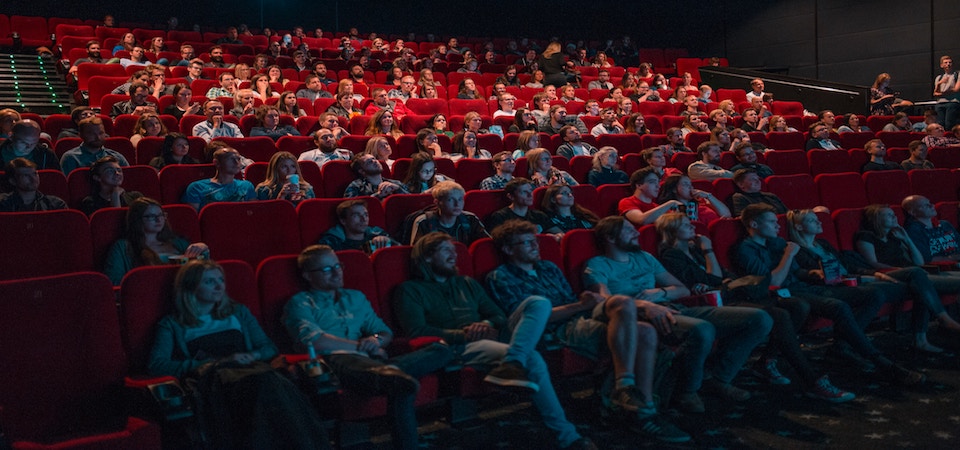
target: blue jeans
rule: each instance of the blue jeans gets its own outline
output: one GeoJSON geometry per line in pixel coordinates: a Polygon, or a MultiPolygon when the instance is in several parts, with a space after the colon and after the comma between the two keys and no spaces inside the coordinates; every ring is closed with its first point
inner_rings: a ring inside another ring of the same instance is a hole
{"type": "Polygon", "coordinates": [[[574,425],[567,420],[551,382],[546,363],[536,349],[552,310],[552,304],[546,298],[539,296],[531,296],[522,302],[510,316],[507,330],[501,330],[501,335],[510,340],[508,344],[491,340],[483,340],[467,343],[463,351],[462,360],[466,365],[490,366],[505,361],[512,361],[526,367],[528,378],[539,386],[539,391],[532,395],[533,402],[540,412],[546,426],[557,433],[560,446],[565,447],[581,437],[574,425]]]}
{"type": "Polygon", "coordinates": [[[763,310],[744,307],[711,307],[707,306],[686,308],[679,306],[682,315],[676,316],[678,330],[683,332],[682,357],[686,373],[686,381],[683,391],[689,393],[698,391],[702,385],[705,362],[711,351],[715,339],[719,340],[715,364],[712,372],[714,377],[722,383],[730,383],[750,356],[751,352],[769,333],[773,325],[773,319],[763,310]]]}
{"type": "Polygon", "coordinates": [[[808,285],[804,287],[790,286],[791,295],[799,300],[806,302],[810,307],[810,312],[815,315],[829,319],[834,322],[835,333],[848,344],[859,354],[869,358],[874,359],[882,357],[881,352],[872,345],[857,322],[849,305],[841,300],[826,296],[828,289],[824,286],[814,286],[808,285]]]}

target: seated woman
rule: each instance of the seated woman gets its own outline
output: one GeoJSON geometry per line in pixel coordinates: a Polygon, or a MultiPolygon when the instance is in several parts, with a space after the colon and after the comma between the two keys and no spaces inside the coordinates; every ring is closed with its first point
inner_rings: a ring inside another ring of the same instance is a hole
{"type": "Polygon", "coordinates": [[[175,102],[167,107],[163,110],[163,115],[173,115],[178,121],[185,115],[190,115],[199,114],[202,110],[202,106],[200,102],[192,102],[192,89],[186,83],[179,83],[174,86],[172,93],[175,102]]]}
{"type": "Polygon", "coordinates": [[[265,180],[256,186],[257,199],[262,200],[282,199],[290,201],[295,204],[302,200],[309,199],[315,197],[312,186],[303,177],[295,155],[285,151],[274,153],[268,164],[265,180]]]}
{"type": "MultiPolygon", "coordinates": [[[[924,261],[922,254],[899,223],[894,211],[886,205],[869,205],[864,210],[861,228],[854,237],[855,247],[857,251],[871,268],[878,271],[883,271],[892,278],[912,284],[918,280],[918,276],[908,277],[904,274],[912,274],[916,272],[903,270],[921,266],[924,261]]],[[[937,319],[941,326],[955,334],[960,333],[960,324],[945,311],[938,294],[953,295],[960,291],[960,277],[951,275],[926,275],[930,283],[922,290],[911,286],[912,293],[917,300],[914,308],[923,308],[926,315],[922,317],[914,316],[914,333],[927,329],[919,322],[926,322],[931,315],[937,319]]],[[[915,344],[920,350],[935,351],[938,349],[928,343],[925,336],[916,335],[915,344]]]]}
{"type": "Polygon", "coordinates": [[[650,130],[646,126],[645,119],[642,113],[632,113],[624,122],[625,130],[625,134],[635,134],[640,135],[651,134],[650,130]]]}
{"type": "Polygon", "coordinates": [[[609,100],[617,103],[618,108],[623,98],[627,98],[623,94],[623,87],[615,86],[609,90],[607,94],[603,100],[605,101],[609,100]]]}
{"type": "Polygon", "coordinates": [[[458,73],[463,73],[480,74],[478,67],[479,63],[478,60],[471,58],[465,58],[464,62],[462,67],[457,70],[458,73]]]}
{"type": "Polygon", "coordinates": [[[259,125],[251,129],[250,136],[266,136],[275,141],[284,136],[300,136],[299,132],[293,125],[281,125],[280,120],[281,112],[277,106],[264,104],[257,108],[256,115],[259,125]]]}
{"type": "Polygon", "coordinates": [[[670,175],[678,174],[682,174],[682,170],[672,167],[667,167],[667,159],[662,148],[660,147],[650,147],[641,151],[641,155],[648,166],[653,167],[654,172],[662,179],[670,175]]]}
{"type": "Polygon", "coordinates": [[[514,107],[517,98],[512,94],[508,92],[501,95],[498,99],[499,109],[493,113],[493,119],[501,116],[510,117],[514,117],[516,114],[514,107]]]}
{"type": "Polygon", "coordinates": [[[683,104],[684,100],[687,95],[686,89],[680,86],[674,89],[672,94],[668,100],[669,103],[674,104],[678,104],[676,103],[683,104]]]}
{"type": "Polygon", "coordinates": [[[788,126],[785,118],[781,115],[772,115],[765,130],[760,130],[766,133],[773,132],[797,132],[797,129],[788,126]]]}
{"type": "Polygon", "coordinates": [[[393,66],[388,73],[386,79],[386,84],[392,86],[396,89],[399,90],[401,86],[401,80],[405,75],[403,71],[400,67],[393,66]]]}
{"type": "Polygon", "coordinates": [[[448,125],[448,122],[444,114],[438,113],[430,118],[428,122],[436,135],[445,135],[451,138],[454,136],[454,132],[447,129],[448,125]]]}
{"type": "Polygon", "coordinates": [[[286,86],[284,85],[291,80],[283,78],[282,69],[277,65],[272,65],[267,68],[268,79],[270,83],[278,83],[282,86],[286,86]]]}
{"type": "Polygon", "coordinates": [[[706,132],[710,130],[709,126],[705,120],[702,120],[701,116],[689,115],[684,118],[682,126],[680,130],[684,137],[691,132],[706,132]]]}
{"type": "Polygon", "coordinates": [[[89,178],[91,190],[91,195],[86,197],[81,201],[80,208],[87,216],[91,215],[97,210],[109,207],[120,207],[127,206],[135,200],[144,196],[138,191],[127,192],[123,188],[123,170],[119,163],[118,159],[112,156],[106,156],[96,161],[91,167],[89,173],[89,178]]]}
{"type": "Polygon", "coordinates": [[[253,92],[251,89],[238,89],[234,96],[234,107],[229,112],[229,114],[239,118],[245,115],[253,115],[256,111],[255,100],[253,92]]]}
{"type": "Polygon", "coordinates": [[[657,91],[665,90],[669,89],[669,85],[667,82],[666,77],[662,74],[654,74],[653,82],[649,84],[651,89],[657,91]]]}
{"type": "Polygon", "coordinates": [[[149,198],[143,197],[132,202],[127,212],[124,237],[114,242],[106,256],[104,272],[115,286],[119,285],[125,274],[136,267],[177,263],[182,259],[205,259],[209,257],[209,248],[202,242],[191,244],[173,231],[159,202],[149,198]]]}
{"type": "Polygon", "coordinates": [[[490,133],[490,129],[482,128],[483,122],[482,116],[478,112],[472,111],[467,113],[464,117],[464,128],[466,131],[470,131],[478,135],[482,134],[486,134],[490,133]]]}
{"type": "Polygon", "coordinates": [[[544,148],[534,148],[525,153],[528,163],[528,174],[530,179],[535,185],[535,187],[555,185],[577,185],[578,183],[570,174],[565,171],[558,169],[552,165],[552,157],[548,150],[544,148]]]}
{"type": "Polygon", "coordinates": [[[903,112],[897,112],[891,120],[891,122],[885,125],[882,130],[888,132],[908,132],[912,131],[912,125],[909,116],[903,112]]]}
{"type": "Polygon", "coordinates": [[[726,113],[722,110],[718,108],[710,112],[708,117],[713,124],[715,128],[721,128],[727,131],[733,130],[733,128],[729,121],[729,118],[726,113]]]}
{"type": "Polygon", "coordinates": [[[535,148],[539,148],[539,133],[534,130],[526,130],[519,133],[517,141],[517,148],[513,151],[512,155],[514,159],[525,157],[526,153],[530,150],[535,148]]]}
{"type": "Polygon", "coordinates": [[[707,224],[718,219],[731,217],[731,212],[724,202],[717,198],[711,193],[694,188],[691,179],[685,175],[675,174],[662,179],[660,191],[657,201],[662,204],[675,199],[683,204],[681,210],[693,221],[697,221],[707,224]]]}
{"type": "Polygon", "coordinates": [[[426,99],[438,99],[439,95],[436,88],[436,84],[432,82],[424,82],[420,87],[418,91],[419,98],[426,99]]]}
{"type": "Polygon", "coordinates": [[[535,70],[532,74],[529,82],[524,85],[525,87],[537,89],[542,89],[544,86],[543,81],[544,83],[544,74],[542,70],[535,70]]]}
{"type": "MultiPolygon", "coordinates": [[[[363,114],[361,110],[354,105],[354,93],[345,91],[337,94],[336,97],[336,103],[329,106],[326,112],[331,112],[340,117],[351,119],[352,117],[359,116],[363,114]]],[[[282,102],[284,97],[280,98],[282,102]]]]}
{"type": "Polygon", "coordinates": [[[553,226],[548,229],[562,234],[575,229],[591,229],[600,219],[591,211],[577,204],[573,191],[568,185],[558,184],[560,185],[552,185],[547,188],[540,206],[541,211],[545,213],[553,226]]]}
{"type": "Polygon", "coordinates": [[[631,116],[633,109],[633,102],[631,98],[627,97],[623,97],[618,104],[618,108],[616,113],[618,118],[631,116]]]}
{"type": "Polygon", "coordinates": [[[266,364],[278,354],[277,348],[265,334],[247,307],[233,302],[226,294],[224,269],[211,260],[193,260],[180,267],[174,282],[174,313],[160,320],[147,368],[152,375],[196,379],[205,422],[209,423],[211,443],[216,448],[307,448],[330,449],[329,441],[315,410],[296,386],[266,364]]]}
{"type": "Polygon", "coordinates": [[[611,146],[603,146],[592,157],[593,163],[593,167],[588,174],[588,183],[596,187],[606,184],[624,184],[629,182],[629,175],[619,169],[619,157],[617,149],[611,146]]]}
{"type": "Polygon", "coordinates": [[[567,103],[571,101],[576,101],[580,102],[584,101],[576,96],[575,89],[573,85],[567,84],[559,88],[560,96],[559,98],[562,102],[567,103]]]}
{"type": "Polygon", "coordinates": [[[718,106],[729,118],[733,118],[741,115],[736,111],[734,101],[727,99],[729,100],[724,100],[720,102],[718,106]]]}
{"type": "Polygon", "coordinates": [[[893,115],[897,110],[914,105],[910,101],[898,98],[899,92],[896,92],[889,88],[891,77],[888,73],[881,73],[876,78],[871,88],[870,107],[870,115],[893,115]]]}
{"type": "Polygon", "coordinates": [[[403,134],[393,116],[392,112],[386,109],[381,109],[372,116],[364,133],[367,136],[375,136],[388,135],[394,137],[396,139],[403,135],[403,134]]]}
{"type": "MultiPolygon", "coordinates": [[[[868,127],[860,124],[860,120],[858,115],[853,113],[848,113],[844,115],[846,124],[838,128],[838,133],[855,132],[869,132],[873,131],[868,127]]],[[[781,117],[779,116],[773,116],[776,117],[781,117]]]]}
{"type": "Polygon", "coordinates": [[[265,101],[269,98],[280,97],[280,93],[273,91],[272,87],[269,81],[269,77],[265,74],[256,74],[251,79],[250,87],[254,94],[254,97],[265,101]]]}
{"type": "Polygon", "coordinates": [[[131,144],[136,148],[141,139],[146,136],[157,137],[164,137],[169,132],[157,113],[147,112],[140,115],[134,127],[134,133],[130,139],[131,144]]]}
{"type": "Polygon", "coordinates": [[[411,164],[403,181],[410,193],[420,194],[421,193],[430,193],[434,185],[443,181],[452,180],[442,174],[436,173],[436,165],[433,158],[429,153],[423,152],[413,154],[411,164]]]}
{"type": "Polygon", "coordinates": [[[473,79],[467,78],[463,78],[460,82],[458,86],[458,90],[457,99],[483,99],[484,97],[477,88],[475,83],[473,79]]]}
{"type": "Polygon", "coordinates": [[[251,74],[252,72],[250,66],[244,63],[238,63],[233,66],[236,83],[239,86],[240,83],[244,81],[251,81],[251,74]]]}
{"type": "Polygon", "coordinates": [[[716,142],[720,147],[722,151],[731,151],[735,148],[732,144],[730,133],[726,128],[720,126],[716,126],[711,131],[710,142],[716,142]]]}
{"type": "MultiPolygon", "coordinates": [[[[801,388],[806,396],[836,403],[846,402],[854,399],[855,395],[834,387],[826,375],[818,375],[803,354],[800,347],[796,330],[807,319],[801,308],[786,307],[778,303],[756,304],[745,302],[731,296],[723,296],[724,307],[733,306],[761,308],[774,319],[768,343],[752,371],[762,380],[775,385],[788,385],[792,381],[781,374],[777,366],[777,357],[782,355],[792,367],[801,380],[801,388]]],[[[714,252],[711,240],[706,236],[696,234],[695,228],[686,215],[681,213],[671,212],[661,216],[654,222],[660,240],[659,249],[659,258],[665,268],[682,282],[695,294],[701,294],[722,288],[723,283],[732,277],[720,265],[714,252]]]]}
{"type": "Polygon", "coordinates": [[[477,136],[475,132],[468,130],[464,130],[454,135],[452,145],[452,150],[450,154],[450,158],[455,161],[462,159],[491,159],[491,155],[489,151],[479,148],[477,136]]]}
{"type": "Polygon", "coordinates": [[[48,169],[61,170],[59,159],[46,143],[40,142],[42,132],[38,123],[32,120],[27,119],[17,122],[12,126],[9,138],[0,143],[0,167],[4,166],[14,159],[19,158],[26,158],[35,164],[37,170],[48,169]]]}
{"type": "Polygon", "coordinates": [[[538,131],[538,124],[536,116],[530,109],[524,108],[518,108],[516,111],[513,124],[508,128],[508,132],[513,133],[519,133],[523,131],[538,131]]]}
{"type": "Polygon", "coordinates": [[[437,135],[434,130],[428,128],[424,128],[417,133],[416,142],[416,153],[423,153],[429,155],[433,158],[449,158],[449,155],[444,153],[441,147],[438,143],[437,135]]]}
{"type": "Polygon", "coordinates": [[[149,165],[159,170],[168,165],[175,164],[198,164],[200,163],[188,155],[190,145],[187,136],[180,133],[170,133],[165,136],[163,144],[159,155],[153,158],[149,161],[149,165]]]}
{"type": "Polygon", "coordinates": [[[368,140],[363,154],[373,155],[376,159],[389,168],[392,169],[395,160],[390,158],[392,150],[388,139],[382,136],[377,136],[368,140]]]}

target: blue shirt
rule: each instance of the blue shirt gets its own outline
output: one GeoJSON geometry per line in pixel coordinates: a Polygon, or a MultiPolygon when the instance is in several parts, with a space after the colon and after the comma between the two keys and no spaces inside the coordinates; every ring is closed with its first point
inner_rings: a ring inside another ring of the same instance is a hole
{"type": "Polygon", "coordinates": [[[206,204],[217,202],[237,202],[250,201],[256,199],[256,193],[254,185],[248,181],[244,180],[234,180],[231,184],[222,185],[217,182],[210,179],[203,179],[191,183],[187,188],[182,198],[183,203],[198,204],[198,210],[203,208],[206,204]]]}

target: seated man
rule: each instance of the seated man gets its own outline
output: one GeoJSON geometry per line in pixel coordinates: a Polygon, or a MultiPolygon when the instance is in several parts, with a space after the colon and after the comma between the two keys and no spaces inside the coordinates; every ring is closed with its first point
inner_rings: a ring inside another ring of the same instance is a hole
{"type": "Polygon", "coordinates": [[[684,137],[680,128],[672,127],[666,130],[665,135],[668,143],[658,147],[663,151],[663,155],[669,159],[676,153],[683,152],[692,152],[694,151],[684,145],[684,137]]]}
{"type": "Polygon", "coordinates": [[[734,248],[733,263],[738,276],[754,275],[770,276],[770,286],[779,286],[777,304],[788,310],[796,323],[802,323],[808,313],[832,320],[836,336],[841,339],[835,346],[848,345],[857,356],[865,358],[869,364],[876,367],[885,378],[904,385],[915,385],[923,383],[926,378],[924,374],[901,367],[882,354],[865,335],[857,322],[849,305],[838,299],[821,295],[830,287],[805,283],[797,277],[804,272],[794,259],[800,248],[798,244],[786,241],[778,235],[780,227],[775,211],[768,204],[747,205],[740,217],[748,235],[734,248]]]}
{"type": "Polygon", "coordinates": [[[739,190],[732,197],[733,208],[732,212],[734,216],[739,216],[748,205],[755,204],[767,204],[774,210],[776,214],[785,214],[788,209],[779,198],[775,194],[761,191],[762,185],[762,181],[758,173],[753,169],[739,169],[734,175],[733,180],[739,190]]]}
{"type": "Polygon", "coordinates": [[[516,167],[516,161],[508,150],[494,154],[491,160],[496,173],[492,176],[488,177],[481,181],[480,186],[480,190],[491,190],[504,189],[506,185],[513,177],[513,173],[516,167]]]}
{"type": "Polygon", "coordinates": [[[147,101],[149,95],[149,86],[139,82],[133,82],[128,89],[128,93],[130,98],[128,101],[114,103],[109,114],[113,119],[122,114],[130,114],[139,115],[145,112],[157,112],[157,108],[156,104],[147,101]]]}
{"type": "Polygon", "coordinates": [[[95,40],[91,40],[87,42],[86,47],[87,56],[83,58],[80,58],[73,62],[73,63],[69,69],[68,73],[73,76],[73,80],[77,80],[78,65],[85,63],[103,64],[105,62],[101,54],[101,46],[99,41],[95,40]]]}
{"type": "MultiPolygon", "coordinates": [[[[211,68],[233,68],[234,64],[230,64],[225,62],[223,55],[224,51],[219,45],[215,45],[209,49],[209,56],[210,62],[204,64],[204,67],[211,68]]],[[[233,75],[231,72],[231,77],[233,75]]]]}
{"type": "Polygon", "coordinates": [[[450,348],[442,343],[435,343],[412,353],[390,358],[385,349],[392,339],[392,331],[376,314],[368,301],[360,291],[344,289],[343,269],[333,248],[322,245],[312,245],[303,250],[297,260],[301,276],[310,288],[293,296],[284,308],[283,321],[289,335],[300,349],[309,348],[322,355],[337,377],[342,386],[368,395],[387,395],[394,448],[414,449],[418,447],[417,424],[414,403],[419,386],[417,378],[435,371],[446,365],[453,358],[450,348]]]}
{"type": "Polygon", "coordinates": [[[689,165],[687,171],[688,175],[691,180],[706,180],[711,181],[721,178],[732,178],[734,173],[720,167],[721,151],[720,145],[716,142],[707,141],[700,144],[697,149],[699,160],[694,162],[689,165]]]}
{"type": "Polygon", "coordinates": [[[926,145],[921,140],[915,140],[908,143],[909,154],[909,158],[901,161],[900,166],[907,171],[918,169],[934,169],[935,165],[927,159],[928,149],[926,145]]]}
{"type": "Polygon", "coordinates": [[[0,194],[0,212],[14,212],[41,211],[67,209],[66,203],[58,197],[45,195],[39,191],[40,179],[37,173],[37,165],[30,160],[22,157],[11,160],[4,168],[5,182],[14,188],[11,192],[0,194]]]}
{"type": "Polygon", "coordinates": [[[23,119],[14,123],[8,138],[0,144],[0,165],[4,165],[16,158],[25,158],[33,162],[37,170],[48,169],[61,170],[59,159],[51,148],[45,142],[41,142],[42,133],[40,125],[36,121],[28,119],[23,119]]]}
{"type": "Polygon", "coordinates": [[[535,228],[529,223],[513,220],[496,229],[493,234],[494,242],[507,262],[487,275],[488,290],[496,303],[509,314],[530,303],[548,302],[551,308],[546,330],[561,342],[576,351],[594,359],[604,352],[604,341],[613,358],[615,385],[612,392],[604,394],[603,402],[606,407],[625,414],[634,430],[644,435],[666,442],[685,442],[690,440],[690,436],[678,429],[657,412],[653,397],[654,374],[657,345],[656,331],[650,324],[637,321],[638,305],[631,297],[622,295],[602,295],[588,290],[576,295],[557,266],[549,261],[541,260],[535,228]]]}
{"type": "Polygon", "coordinates": [[[373,115],[377,112],[384,109],[393,113],[395,120],[399,120],[408,113],[403,103],[387,99],[387,91],[383,88],[374,88],[370,94],[373,101],[369,104],[365,110],[366,115],[373,115]]]}
{"type": "Polygon", "coordinates": [[[195,181],[188,186],[182,198],[182,202],[190,205],[198,211],[207,204],[217,202],[236,202],[251,201],[256,199],[256,193],[254,185],[246,180],[237,179],[237,175],[242,171],[241,156],[236,150],[228,147],[223,147],[213,152],[213,161],[216,172],[213,178],[195,181]]]}
{"type": "Polygon", "coordinates": [[[753,169],[762,180],[774,174],[773,170],[767,165],[758,163],[756,152],[750,142],[742,142],[734,148],[734,152],[739,164],[732,167],[730,171],[735,173],[741,169],[753,169]]]}
{"type": "Polygon", "coordinates": [[[837,141],[830,138],[830,128],[822,122],[817,122],[810,126],[810,137],[805,146],[805,150],[817,149],[836,150],[842,149],[841,144],[837,141]]]}
{"type": "Polygon", "coordinates": [[[215,99],[219,97],[228,97],[232,98],[236,92],[237,88],[236,84],[236,80],[232,72],[224,72],[219,75],[219,80],[220,86],[216,86],[209,89],[205,94],[206,97],[210,99],[215,99]]]}
{"type": "Polygon", "coordinates": [[[443,181],[434,185],[431,192],[435,202],[436,210],[428,210],[413,220],[409,245],[413,245],[418,240],[429,233],[439,231],[451,236],[457,241],[468,246],[478,239],[489,236],[483,224],[475,214],[463,210],[463,200],[465,192],[462,186],[453,181],[443,181]]]}
{"type": "Polygon", "coordinates": [[[539,131],[553,135],[560,134],[561,129],[567,125],[573,125],[581,133],[589,133],[582,120],[574,116],[569,116],[573,119],[568,121],[566,107],[562,105],[554,105],[549,108],[549,113],[538,122],[539,131]]]}
{"type": "Polygon", "coordinates": [[[318,120],[319,119],[318,123],[321,127],[329,130],[333,133],[335,138],[338,142],[345,136],[351,134],[347,130],[340,125],[339,119],[337,114],[328,111],[319,114],[318,120]]]}
{"type": "Polygon", "coordinates": [[[956,137],[947,135],[945,137],[945,127],[939,124],[935,123],[927,126],[925,130],[927,134],[922,141],[928,148],[939,147],[960,147],[960,140],[956,137]]]}
{"type": "MultiPolygon", "coordinates": [[[[326,128],[320,128],[314,135],[314,141],[318,148],[302,152],[298,158],[299,161],[312,161],[322,168],[327,162],[335,160],[345,160],[349,161],[353,155],[349,150],[337,147],[338,140],[332,131],[326,128]]],[[[336,121],[336,116],[334,115],[334,121],[336,121]]]]}
{"type": "Polygon", "coordinates": [[[318,76],[321,83],[325,86],[336,82],[336,80],[327,77],[327,68],[324,62],[320,61],[315,61],[313,64],[313,69],[312,73],[318,76]]]}
{"type": "Polygon", "coordinates": [[[768,101],[772,100],[772,95],[770,95],[770,100],[763,98],[767,95],[764,91],[765,86],[763,80],[759,78],[751,80],[751,91],[746,94],[746,100],[749,102],[755,97],[761,98],[764,101],[768,101]]]}
{"type": "Polygon", "coordinates": [[[333,98],[332,94],[325,89],[325,85],[320,81],[320,77],[316,75],[308,75],[305,80],[305,88],[299,90],[295,93],[297,98],[304,98],[313,102],[318,99],[323,98],[333,98]]]}
{"type": "Polygon", "coordinates": [[[202,138],[208,143],[216,137],[244,137],[238,126],[232,123],[224,121],[224,108],[223,103],[218,100],[215,99],[204,102],[203,109],[207,121],[197,123],[193,128],[193,135],[202,138]]]}
{"type": "Polygon", "coordinates": [[[608,217],[600,221],[595,228],[595,237],[602,254],[587,261],[584,271],[584,286],[604,296],[627,295],[637,301],[637,311],[656,328],[660,335],[666,337],[682,335],[683,378],[680,385],[679,407],[686,412],[699,413],[704,412],[704,404],[697,393],[703,385],[727,401],[745,401],[751,397],[750,393],[730,384],[755,347],[766,337],[773,324],[769,315],[758,309],[725,306],[721,308],[706,306],[689,308],[673,300],[689,295],[689,290],[671,274],[651,255],[641,249],[638,242],[639,232],[621,217],[608,217]],[[711,379],[704,381],[704,368],[716,338],[719,344],[711,379]]]}
{"type": "Polygon", "coordinates": [[[417,98],[416,88],[417,88],[416,80],[411,76],[407,75],[402,77],[400,89],[393,89],[388,92],[388,98],[393,99],[397,99],[404,103],[411,98],[417,98]]]}
{"type": "Polygon", "coordinates": [[[397,180],[387,179],[382,176],[383,167],[373,154],[356,154],[351,163],[351,167],[358,177],[348,185],[343,196],[346,198],[362,196],[373,196],[381,200],[392,194],[399,193],[410,193],[403,183],[397,180]]]}
{"type": "Polygon", "coordinates": [[[616,111],[613,108],[607,107],[600,112],[601,122],[594,126],[590,133],[595,137],[604,134],[624,134],[624,127],[617,119],[616,111]]]}
{"type": "Polygon", "coordinates": [[[130,166],[123,155],[113,150],[104,147],[104,142],[107,137],[102,120],[95,116],[79,121],[78,130],[83,143],[79,146],[67,151],[61,156],[60,165],[65,175],[69,175],[73,170],[82,167],[88,167],[101,158],[111,156],[117,158],[120,166],[130,166]]]}
{"type": "Polygon", "coordinates": [[[950,222],[936,218],[938,213],[931,201],[926,197],[919,195],[911,195],[903,199],[901,205],[907,216],[904,227],[908,235],[922,255],[925,263],[949,261],[954,262],[960,260],[960,235],[950,222]]]}
{"type": "Polygon", "coordinates": [[[865,144],[864,148],[869,156],[869,160],[861,167],[861,173],[873,171],[878,171],[897,170],[902,171],[903,169],[900,165],[892,161],[885,161],[885,157],[887,153],[887,149],[884,143],[879,139],[872,139],[865,144]]]}
{"type": "Polygon", "coordinates": [[[560,130],[560,136],[562,136],[563,142],[557,149],[556,154],[564,157],[569,160],[576,156],[592,156],[597,152],[597,148],[587,143],[583,142],[581,132],[573,125],[564,125],[560,130]]]}
{"type": "Polygon", "coordinates": [[[598,70],[598,79],[590,82],[587,87],[589,90],[596,89],[603,89],[608,90],[613,89],[614,86],[612,82],[610,82],[610,77],[609,70],[602,68],[598,70]]]}
{"type": "Polygon", "coordinates": [[[516,177],[507,182],[504,189],[505,194],[511,203],[507,206],[491,214],[486,220],[486,226],[488,230],[494,230],[509,220],[522,220],[533,224],[536,228],[536,233],[563,233],[552,225],[548,217],[542,212],[533,208],[533,197],[534,183],[528,179],[520,177],[516,177]]]}
{"type": "Polygon", "coordinates": [[[191,85],[193,81],[200,79],[205,79],[202,74],[203,66],[203,61],[198,58],[189,61],[187,68],[187,73],[185,77],[186,84],[191,85]]]}
{"type": "Polygon", "coordinates": [[[328,230],[321,236],[319,243],[330,247],[336,251],[352,249],[372,253],[378,249],[400,244],[390,237],[388,233],[381,228],[369,225],[369,214],[364,200],[346,200],[338,205],[336,209],[338,224],[328,230]]]}
{"type": "Polygon", "coordinates": [[[546,425],[556,433],[559,447],[564,448],[597,449],[592,442],[578,433],[575,426],[567,420],[552,385],[546,364],[535,348],[543,332],[551,311],[547,300],[527,301],[517,307],[514,313],[508,318],[489,297],[477,281],[457,273],[457,252],[453,238],[443,233],[434,232],[426,235],[415,243],[410,257],[414,278],[401,284],[394,299],[394,310],[403,329],[409,336],[438,336],[449,344],[466,366],[495,366],[483,381],[502,386],[532,391],[533,400],[546,425]]]}
{"type": "Polygon", "coordinates": [[[660,177],[653,166],[648,166],[634,172],[630,178],[631,187],[634,191],[633,195],[621,199],[618,204],[618,214],[623,216],[637,227],[648,224],[652,224],[660,215],[672,211],[678,211],[682,203],[678,200],[671,200],[661,204],[656,203],[660,189],[660,177]]]}

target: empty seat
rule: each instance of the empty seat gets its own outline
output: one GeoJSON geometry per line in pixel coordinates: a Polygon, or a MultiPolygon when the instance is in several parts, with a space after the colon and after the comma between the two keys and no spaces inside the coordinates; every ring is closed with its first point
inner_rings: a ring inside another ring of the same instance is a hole
{"type": "MultiPolygon", "coordinates": [[[[104,275],[86,272],[0,283],[3,300],[0,305],[0,365],[6,369],[0,372],[0,403],[3,407],[5,441],[15,448],[122,448],[161,449],[159,426],[128,416],[119,387],[126,371],[126,358],[121,342],[120,325],[111,284],[104,275]]],[[[60,255],[43,261],[49,263],[60,255]]]]}
{"type": "Polygon", "coordinates": [[[58,210],[39,212],[3,213],[0,219],[0,234],[4,240],[4,257],[0,259],[0,280],[27,278],[90,270],[94,270],[88,218],[82,212],[75,210],[58,210]]]}
{"type": "Polygon", "coordinates": [[[820,201],[814,180],[809,174],[803,173],[804,174],[781,175],[773,175],[764,180],[768,191],[778,196],[781,200],[788,208],[801,209],[812,208],[820,204],[820,201]]]}
{"type": "Polygon", "coordinates": [[[872,132],[848,132],[839,134],[841,147],[845,149],[863,149],[866,143],[875,138],[875,134],[872,132]]]}
{"type": "Polygon", "coordinates": [[[817,175],[814,179],[822,205],[833,210],[841,208],[857,208],[862,207],[868,204],[868,200],[866,194],[863,180],[859,173],[847,172],[843,173],[825,173],[817,175]]]}
{"type": "Polygon", "coordinates": [[[272,255],[297,253],[301,250],[298,220],[292,203],[282,200],[235,203],[212,203],[205,206],[200,213],[200,224],[203,241],[209,245],[212,259],[240,259],[254,267],[262,260],[272,255]]]}
{"type": "Polygon", "coordinates": [[[827,173],[860,172],[860,168],[853,163],[848,152],[841,150],[829,150],[815,149],[807,151],[807,156],[811,174],[815,175],[827,173]]]}
{"type": "Polygon", "coordinates": [[[893,170],[887,171],[873,171],[862,174],[863,179],[868,202],[872,204],[874,203],[887,204],[899,204],[906,196],[910,195],[910,187],[908,174],[905,171],[893,170]]]}
{"type": "Polygon", "coordinates": [[[948,169],[934,169],[932,170],[911,170],[908,174],[910,182],[910,189],[911,193],[926,196],[931,202],[936,203],[944,201],[957,201],[958,174],[948,169]]]}
{"type": "Polygon", "coordinates": [[[805,140],[802,133],[798,132],[771,132],[766,135],[768,147],[776,150],[784,150],[801,149],[805,148],[805,140]]]}

